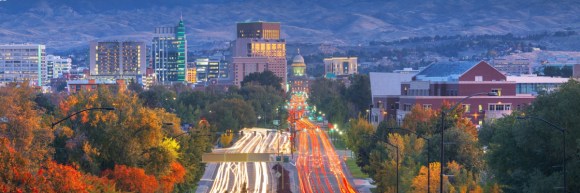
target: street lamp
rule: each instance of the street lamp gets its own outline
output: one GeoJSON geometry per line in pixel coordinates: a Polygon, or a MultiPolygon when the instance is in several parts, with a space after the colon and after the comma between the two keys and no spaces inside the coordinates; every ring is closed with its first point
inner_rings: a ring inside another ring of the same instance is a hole
{"type": "Polygon", "coordinates": [[[443,191],[443,181],[444,153],[444,136],[445,122],[444,118],[448,112],[451,112],[457,108],[461,103],[470,98],[474,96],[482,95],[493,96],[498,96],[498,92],[480,92],[478,93],[472,94],[462,99],[449,109],[446,111],[442,109],[441,114],[441,139],[440,146],[441,144],[440,161],[440,185],[439,192],[442,193],[443,191]]]}
{"type": "Polygon", "coordinates": [[[564,192],[567,193],[567,180],[566,173],[567,175],[566,164],[566,131],[565,129],[554,124],[542,118],[534,116],[526,116],[522,117],[518,117],[516,118],[521,120],[526,119],[534,119],[539,120],[549,125],[554,129],[558,130],[558,131],[562,132],[563,138],[563,142],[562,144],[563,148],[563,161],[562,159],[563,165],[563,176],[564,188],[564,192]]]}
{"type": "Polygon", "coordinates": [[[427,193],[431,192],[430,191],[430,156],[429,152],[430,146],[430,141],[428,138],[424,137],[421,135],[417,134],[417,133],[412,131],[408,129],[402,128],[389,128],[392,129],[397,129],[406,131],[412,133],[418,137],[423,139],[427,141],[427,146],[428,144],[427,151],[427,167],[428,171],[427,176],[427,193]]]}
{"type": "Polygon", "coordinates": [[[111,111],[116,109],[113,107],[98,107],[96,108],[92,108],[84,109],[82,110],[69,115],[66,117],[58,121],[51,124],[51,129],[54,130],[54,127],[58,124],[76,115],[86,111],[99,110],[106,110],[111,111]]]}

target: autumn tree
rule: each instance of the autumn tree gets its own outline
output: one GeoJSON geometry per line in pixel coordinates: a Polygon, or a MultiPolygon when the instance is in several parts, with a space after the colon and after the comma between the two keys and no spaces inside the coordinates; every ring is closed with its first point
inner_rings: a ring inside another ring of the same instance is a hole
{"type": "Polygon", "coordinates": [[[52,141],[53,135],[48,124],[50,117],[44,114],[45,109],[38,105],[35,100],[40,92],[37,88],[32,87],[26,82],[21,83],[10,83],[4,87],[0,87],[0,104],[2,104],[2,108],[0,108],[0,135],[6,137],[10,142],[12,147],[23,155],[25,159],[30,160],[29,169],[37,169],[44,160],[48,159],[53,149],[49,146],[52,141]]]}
{"type": "Polygon", "coordinates": [[[111,169],[116,165],[125,165],[130,167],[143,166],[147,173],[159,177],[169,172],[171,163],[177,159],[176,152],[178,147],[171,144],[177,144],[163,135],[173,136],[178,133],[180,124],[179,119],[161,109],[151,109],[142,106],[136,95],[126,92],[113,92],[105,88],[90,92],[80,92],[70,96],[60,104],[59,117],[87,108],[96,107],[115,107],[116,111],[86,111],[57,126],[58,134],[54,144],[58,150],[55,159],[61,163],[77,165],[83,170],[95,174],[107,169],[111,169]],[[170,121],[173,125],[165,125],[164,121],[170,121]]]}
{"type": "Polygon", "coordinates": [[[159,188],[159,183],[155,177],[151,175],[147,175],[143,169],[135,167],[131,167],[123,165],[118,165],[112,170],[107,170],[103,172],[103,176],[107,177],[115,182],[117,189],[124,191],[132,192],[149,193],[153,193],[159,188]]]}

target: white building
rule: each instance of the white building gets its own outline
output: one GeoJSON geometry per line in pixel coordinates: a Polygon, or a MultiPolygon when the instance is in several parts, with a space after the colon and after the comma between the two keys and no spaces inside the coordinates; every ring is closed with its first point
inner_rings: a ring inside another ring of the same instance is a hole
{"type": "Polygon", "coordinates": [[[62,77],[63,73],[69,73],[71,69],[72,63],[72,59],[70,58],[64,58],[60,56],[51,55],[47,55],[46,57],[47,69],[47,79],[49,80],[53,78],[57,78],[62,77]]]}
{"type": "Polygon", "coordinates": [[[48,82],[47,76],[46,49],[45,45],[35,44],[8,44],[4,45],[0,45],[0,86],[9,82],[15,82],[30,81],[31,84],[39,86],[45,86],[48,82]]]}
{"type": "Polygon", "coordinates": [[[411,72],[407,73],[405,70],[405,73],[392,73],[370,72],[369,74],[371,90],[373,108],[370,112],[371,122],[376,125],[377,125],[382,121],[387,118],[399,120],[401,118],[396,116],[396,111],[398,107],[399,98],[401,94],[401,83],[411,81],[412,77],[416,75],[416,72],[411,72]]]}
{"type": "Polygon", "coordinates": [[[328,78],[334,78],[338,76],[350,75],[359,73],[358,72],[358,68],[357,57],[334,57],[330,58],[325,58],[324,60],[325,72],[325,77],[328,78]]]}

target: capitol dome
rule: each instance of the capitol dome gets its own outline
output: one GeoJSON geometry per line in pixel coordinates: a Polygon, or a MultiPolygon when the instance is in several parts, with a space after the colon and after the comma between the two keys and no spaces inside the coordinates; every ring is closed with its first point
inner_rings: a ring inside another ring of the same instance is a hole
{"type": "Polygon", "coordinates": [[[300,51],[299,49],[297,50],[298,54],[293,58],[292,62],[292,66],[306,66],[305,63],[303,56],[301,56],[300,51]]]}

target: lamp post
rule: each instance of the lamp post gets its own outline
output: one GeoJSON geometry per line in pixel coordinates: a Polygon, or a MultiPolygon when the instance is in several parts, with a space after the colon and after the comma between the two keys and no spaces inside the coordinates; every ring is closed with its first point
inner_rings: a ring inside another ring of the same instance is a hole
{"type": "Polygon", "coordinates": [[[554,129],[558,130],[558,131],[562,132],[563,141],[562,145],[563,151],[563,158],[562,162],[563,174],[564,192],[567,193],[567,180],[566,173],[567,175],[566,164],[566,131],[565,129],[554,124],[542,118],[534,116],[526,116],[522,117],[517,117],[517,119],[522,119],[520,120],[527,119],[534,119],[539,120],[549,125],[554,129]]]}
{"type": "Polygon", "coordinates": [[[58,124],[76,115],[86,111],[99,110],[107,110],[111,111],[116,109],[113,107],[98,107],[96,108],[92,108],[84,109],[80,111],[73,113],[62,119],[58,121],[51,124],[51,129],[54,130],[54,127],[58,124]]]}
{"type": "Polygon", "coordinates": [[[427,167],[428,171],[427,176],[427,193],[431,192],[430,191],[430,156],[429,152],[430,146],[430,141],[428,138],[424,137],[421,135],[417,134],[417,133],[412,131],[408,129],[402,128],[390,128],[393,129],[397,129],[406,131],[412,133],[418,137],[423,139],[427,141],[427,146],[428,144],[427,151],[427,167]]]}
{"type": "Polygon", "coordinates": [[[439,193],[443,193],[443,180],[444,154],[444,138],[445,120],[444,120],[447,113],[452,111],[456,109],[459,105],[460,104],[466,100],[474,96],[483,95],[492,96],[496,96],[499,94],[495,92],[478,92],[480,93],[475,93],[468,96],[462,99],[449,109],[446,111],[442,109],[441,114],[441,139],[440,146],[441,144],[440,161],[440,182],[439,193]]]}

